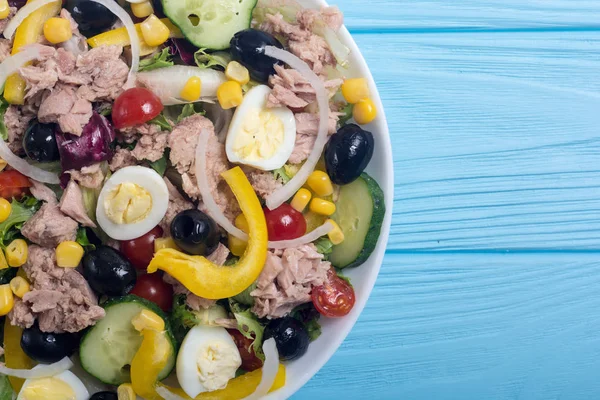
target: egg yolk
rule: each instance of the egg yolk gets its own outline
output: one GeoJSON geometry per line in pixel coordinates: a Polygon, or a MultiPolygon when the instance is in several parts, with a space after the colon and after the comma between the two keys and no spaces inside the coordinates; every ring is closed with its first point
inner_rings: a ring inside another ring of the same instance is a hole
{"type": "Polygon", "coordinates": [[[22,390],[20,394],[20,399],[25,400],[76,400],[76,394],[72,387],[62,380],[50,377],[48,378],[42,378],[33,380],[26,385],[22,390]]]}
{"type": "Polygon", "coordinates": [[[145,219],[152,209],[152,197],[148,191],[139,185],[129,182],[125,182],[120,184],[107,194],[104,206],[106,214],[109,220],[116,224],[129,224],[138,222],[145,219]]]}
{"type": "Polygon", "coordinates": [[[219,341],[216,341],[202,345],[197,354],[197,358],[198,378],[203,387],[208,391],[212,391],[225,388],[229,380],[234,377],[237,370],[241,364],[241,358],[237,349],[226,343],[219,341]]]}
{"type": "Polygon", "coordinates": [[[235,139],[232,148],[238,158],[245,160],[250,161],[256,161],[270,158],[277,152],[283,141],[285,135],[283,121],[270,111],[256,108],[248,112],[240,131],[235,135],[235,139]]]}

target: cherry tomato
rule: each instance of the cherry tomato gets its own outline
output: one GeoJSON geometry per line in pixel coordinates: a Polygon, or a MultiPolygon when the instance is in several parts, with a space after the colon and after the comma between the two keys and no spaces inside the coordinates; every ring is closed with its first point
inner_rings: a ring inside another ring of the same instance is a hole
{"type": "Polygon", "coordinates": [[[19,198],[28,193],[28,189],[31,185],[31,183],[27,177],[19,172],[15,170],[10,170],[6,171],[0,172],[0,197],[4,198],[9,200],[14,197],[19,198]]]}
{"type": "Polygon", "coordinates": [[[151,120],[159,115],[164,108],[159,98],[152,92],[145,88],[132,88],[123,92],[116,100],[113,105],[112,112],[112,118],[114,127],[118,129],[142,124],[151,120]]]}
{"type": "Polygon", "coordinates": [[[157,226],[141,237],[134,239],[120,242],[120,250],[136,269],[145,270],[154,256],[154,240],[163,236],[163,229],[157,226]]]}
{"type": "Polygon", "coordinates": [[[138,276],[135,286],[130,293],[139,296],[158,305],[163,311],[167,312],[171,309],[173,297],[173,291],[172,286],[163,281],[161,274],[157,273],[147,274],[138,276]]]}
{"type": "Polygon", "coordinates": [[[274,241],[294,239],[303,236],[306,232],[307,225],[303,214],[299,212],[286,203],[273,210],[269,210],[265,206],[264,211],[266,219],[269,240],[274,241]]]}
{"type": "Polygon", "coordinates": [[[355,293],[353,287],[348,283],[336,275],[332,268],[328,274],[328,281],[321,286],[313,287],[311,295],[314,306],[319,312],[323,316],[332,318],[346,316],[351,310],[355,303],[355,293]]]}
{"type": "Polygon", "coordinates": [[[233,329],[227,329],[228,332],[234,341],[239,351],[242,361],[241,368],[248,372],[253,371],[262,367],[264,362],[258,358],[255,354],[252,345],[253,340],[245,337],[242,333],[237,330],[233,329]]]}

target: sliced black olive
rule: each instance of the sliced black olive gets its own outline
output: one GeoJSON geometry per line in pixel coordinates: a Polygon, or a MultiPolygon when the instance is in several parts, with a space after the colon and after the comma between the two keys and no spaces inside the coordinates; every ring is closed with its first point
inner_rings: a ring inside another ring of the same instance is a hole
{"type": "Polygon", "coordinates": [[[24,330],[21,339],[20,344],[24,353],[34,360],[41,363],[53,363],[58,361],[65,357],[69,357],[75,352],[79,345],[79,334],[75,333],[49,333],[41,331],[38,324],[36,322],[33,326],[24,330]]]}
{"type": "Polygon", "coordinates": [[[93,290],[101,294],[109,296],[121,296],[126,294],[134,287],[136,280],[136,272],[132,265],[123,254],[111,247],[107,246],[101,246],[85,254],[83,261],[83,274],[93,290]]]}
{"type": "Polygon", "coordinates": [[[266,326],[264,333],[264,340],[274,338],[279,355],[279,358],[283,361],[287,361],[297,359],[306,353],[310,341],[309,336],[303,324],[293,317],[286,317],[273,320],[266,326]]]}
{"type": "Polygon", "coordinates": [[[230,50],[233,60],[237,61],[244,65],[249,71],[252,78],[257,81],[264,83],[268,81],[269,76],[275,74],[274,65],[281,64],[281,62],[264,54],[264,50],[265,46],[273,46],[283,49],[282,44],[272,35],[266,32],[250,28],[239,32],[235,34],[230,43],[230,50]]]}
{"type": "Polygon", "coordinates": [[[90,0],[67,0],[65,6],[79,26],[81,33],[88,37],[93,36],[107,30],[115,24],[117,17],[104,6],[90,0]]]}
{"type": "Polygon", "coordinates": [[[372,133],[364,130],[355,124],[348,124],[339,129],[330,139],[325,149],[325,160],[327,172],[332,182],[339,185],[348,184],[358,178],[367,166],[373,156],[374,146],[374,139],[372,133]]]}
{"type": "Polygon", "coordinates": [[[103,392],[98,392],[92,395],[89,399],[90,400],[118,400],[118,396],[116,392],[108,391],[101,391],[103,392]]]}
{"type": "Polygon", "coordinates": [[[41,124],[35,119],[28,128],[23,139],[23,147],[28,157],[39,162],[49,162],[56,161],[60,159],[55,133],[54,134],[55,128],[54,124],[41,124]]]}
{"type": "Polygon", "coordinates": [[[176,215],[172,222],[170,227],[171,235],[177,245],[187,253],[194,255],[199,255],[206,256],[210,254],[217,248],[220,238],[218,227],[212,218],[197,209],[183,211],[176,215]]]}

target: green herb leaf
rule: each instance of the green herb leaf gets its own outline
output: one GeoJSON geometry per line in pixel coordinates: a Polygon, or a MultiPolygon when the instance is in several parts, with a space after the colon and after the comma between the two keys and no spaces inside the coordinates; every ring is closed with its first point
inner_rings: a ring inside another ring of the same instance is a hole
{"type": "Polygon", "coordinates": [[[0,224],[0,247],[4,248],[15,238],[20,235],[20,230],[24,223],[35,214],[41,204],[38,200],[32,197],[26,197],[20,202],[13,199],[11,203],[11,214],[5,221],[0,224]]]}
{"type": "Polygon", "coordinates": [[[326,237],[322,237],[313,242],[316,247],[317,251],[318,252],[324,255],[324,259],[327,259],[327,257],[333,250],[333,244],[330,239],[326,237]]]}
{"type": "Polygon", "coordinates": [[[224,52],[208,53],[206,52],[207,48],[201,48],[194,54],[194,58],[197,65],[201,68],[206,69],[206,68],[219,67],[225,69],[230,61],[229,54],[224,52]]]}
{"type": "Polygon", "coordinates": [[[178,123],[182,121],[184,119],[188,117],[196,114],[200,114],[204,115],[204,111],[202,110],[198,111],[195,103],[190,103],[183,106],[183,107],[178,117],[177,116],[177,121],[178,123]]]}
{"type": "Polygon", "coordinates": [[[8,138],[8,132],[6,126],[4,122],[4,117],[5,113],[9,106],[9,103],[2,97],[0,97],[0,136],[3,140],[7,140],[8,138]]]}
{"type": "Polygon", "coordinates": [[[166,170],[168,165],[166,153],[158,160],[150,163],[151,168],[153,168],[156,172],[162,176],[164,176],[166,170]]]}
{"type": "Polygon", "coordinates": [[[164,115],[163,112],[156,117],[148,122],[150,124],[156,125],[160,127],[162,131],[172,131],[172,127],[170,123],[164,115]]]}
{"type": "Polygon", "coordinates": [[[225,262],[223,265],[224,266],[232,266],[236,264],[239,260],[239,257],[235,256],[230,256],[225,262]]]}
{"type": "Polygon", "coordinates": [[[86,251],[91,250],[95,250],[96,246],[90,242],[87,236],[87,231],[85,227],[81,227],[77,230],[76,241],[76,242],[80,244],[86,251]]]}
{"type": "Polygon", "coordinates": [[[151,71],[157,69],[173,66],[172,55],[169,47],[165,47],[160,53],[155,54],[152,58],[148,58],[140,60],[139,67],[138,71],[151,71]]]}
{"type": "Polygon", "coordinates": [[[340,116],[338,120],[338,126],[341,127],[347,124],[349,120],[353,118],[353,105],[348,103],[345,107],[340,110],[340,112],[344,114],[340,116]]]}

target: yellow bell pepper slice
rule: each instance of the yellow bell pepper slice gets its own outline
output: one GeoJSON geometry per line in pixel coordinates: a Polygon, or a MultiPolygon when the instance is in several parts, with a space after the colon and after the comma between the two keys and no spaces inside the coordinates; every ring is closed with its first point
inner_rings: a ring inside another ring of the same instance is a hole
{"type": "MultiPolygon", "coordinates": [[[[62,1],[58,0],[41,7],[32,13],[20,24],[15,33],[12,51],[13,55],[19,52],[24,46],[36,43],[43,32],[43,26],[48,19],[57,15],[60,11],[62,7],[62,1]]],[[[13,74],[7,78],[4,91],[4,98],[11,104],[16,104],[20,105],[24,104],[24,100],[26,85],[24,80],[17,74],[13,74]]]]}
{"type": "MultiPolygon", "coordinates": [[[[122,27],[105,32],[88,39],[87,42],[92,47],[96,47],[104,45],[114,45],[129,46],[131,43],[129,36],[125,27],[122,27]]],[[[158,49],[156,47],[150,46],[144,41],[141,29],[141,22],[135,25],[141,48],[140,53],[141,56],[149,55],[158,49]]],[[[183,38],[181,31],[167,18],[160,19],[169,29],[171,38],[183,38]]]]}
{"type": "Polygon", "coordinates": [[[243,255],[235,265],[228,267],[219,266],[200,256],[191,256],[172,249],[161,249],[155,255],[147,269],[147,273],[153,273],[160,269],[171,275],[193,293],[198,296],[210,299],[220,299],[234,296],[242,292],[256,280],[262,271],[266,261],[268,241],[268,233],[264,213],[254,190],[240,167],[236,167],[223,173],[222,176],[230,187],[233,192],[248,223],[248,245],[243,255]]]}
{"type": "MultiPolygon", "coordinates": [[[[21,347],[20,343],[23,330],[19,327],[11,325],[9,319],[6,317],[4,328],[4,353],[6,367],[16,369],[30,369],[35,366],[35,362],[24,353],[21,347]]],[[[15,393],[19,393],[25,380],[20,378],[9,376],[8,378],[15,393]]]]}
{"type": "Polygon", "coordinates": [[[147,400],[160,400],[163,398],[155,392],[155,388],[158,381],[159,373],[163,370],[167,363],[172,351],[169,340],[165,331],[158,331],[151,329],[143,329],[141,333],[143,337],[142,343],[132,360],[130,369],[132,386],[135,393],[147,400]]]}

